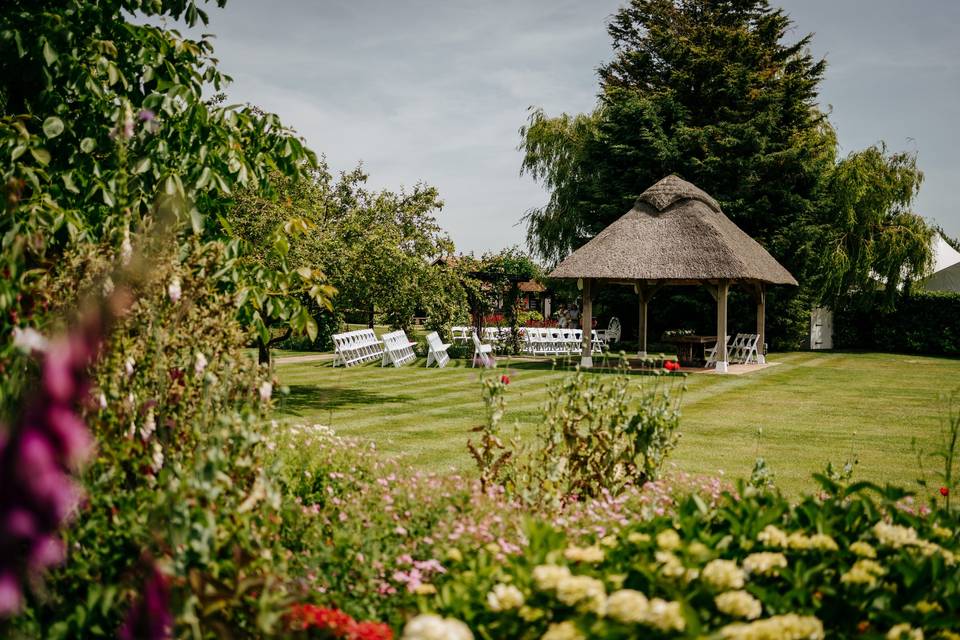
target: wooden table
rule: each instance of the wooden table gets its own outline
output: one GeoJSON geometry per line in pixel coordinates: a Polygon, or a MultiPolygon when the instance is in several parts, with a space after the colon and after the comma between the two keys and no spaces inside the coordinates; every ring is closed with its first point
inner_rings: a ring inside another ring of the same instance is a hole
{"type": "Polygon", "coordinates": [[[689,335],[677,335],[673,336],[664,336],[663,341],[669,343],[676,344],[678,351],[678,359],[682,365],[702,365],[706,359],[704,353],[705,349],[715,344],[717,340],[717,336],[689,335]]]}

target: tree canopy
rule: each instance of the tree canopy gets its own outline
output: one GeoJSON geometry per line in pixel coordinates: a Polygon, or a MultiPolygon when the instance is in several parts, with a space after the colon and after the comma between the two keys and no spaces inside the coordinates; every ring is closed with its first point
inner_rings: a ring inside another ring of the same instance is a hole
{"type": "MultiPolygon", "coordinates": [[[[639,193],[672,172],[712,194],[734,222],[758,240],[801,281],[799,294],[780,293],[772,305],[787,305],[787,298],[827,299],[838,294],[838,285],[861,280],[865,270],[892,274],[896,262],[908,271],[925,260],[923,247],[893,230],[906,224],[914,189],[899,190],[894,198],[880,196],[862,200],[849,194],[853,165],[874,175],[860,184],[895,182],[920,183],[914,159],[879,148],[838,162],[837,138],[816,98],[827,64],[810,53],[811,34],[789,41],[790,16],[765,0],[632,0],[614,15],[608,27],[613,44],[613,59],[599,69],[600,90],[597,106],[592,113],[551,117],[536,107],[521,130],[522,170],[543,183],[551,191],[546,205],[527,212],[529,245],[547,260],[557,261],[629,210],[639,193]],[[879,205],[888,204],[881,214],[857,213],[877,223],[860,225],[858,231],[872,249],[862,252],[852,249],[854,238],[842,230],[852,207],[879,205]],[[837,201],[835,190],[848,193],[837,201]]],[[[805,324],[799,318],[785,331],[795,343],[805,324]]],[[[918,239],[922,236],[922,219],[909,218],[918,239]]]]}

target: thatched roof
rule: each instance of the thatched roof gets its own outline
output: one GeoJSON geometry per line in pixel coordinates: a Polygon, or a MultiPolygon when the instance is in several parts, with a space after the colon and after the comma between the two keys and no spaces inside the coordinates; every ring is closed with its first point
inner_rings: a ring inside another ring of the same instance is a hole
{"type": "Polygon", "coordinates": [[[560,263],[549,276],[559,278],[591,278],[611,280],[662,280],[678,282],[726,279],[797,285],[794,277],[758,243],[736,226],[722,211],[718,203],[701,189],[671,174],[640,195],[632,209],[560,263]]]}

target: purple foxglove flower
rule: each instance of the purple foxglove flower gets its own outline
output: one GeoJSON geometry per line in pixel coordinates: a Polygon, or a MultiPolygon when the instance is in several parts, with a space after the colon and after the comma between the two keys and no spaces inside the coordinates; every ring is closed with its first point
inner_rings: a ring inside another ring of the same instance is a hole
{"type": "Polygon", "coordinates": [[[0,617],[9,617],[19,612],[23,604],[23,596],[16,577],[12,571],[5,571],[0,574],[0,617]]]}
{"type": "Polygon", "coordinates": [[[118,636],[121,640],[166,640],[172,636],[173,619],[169,609],[169,588],[166,577],[154,567],[144,586],[142,597],[132,607],[119,631],[118,636]]]}

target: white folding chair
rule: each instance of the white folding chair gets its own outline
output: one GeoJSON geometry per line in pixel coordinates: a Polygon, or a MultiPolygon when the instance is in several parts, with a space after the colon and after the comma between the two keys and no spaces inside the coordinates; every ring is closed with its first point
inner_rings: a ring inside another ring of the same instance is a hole
{"type": "Polygon", "coordinates": [[[437,332],[432,332],[427,334],[426,338],[428,346],[428,352],[426,366],[428,367],[435,361],[439,368],[444,368],[449,361],[447,350],[451,344],[443,344],[437,332]]]}
{"type": "Polygon", "coordinates": [[[415,343],[409,341],[403,329],[382,335],[384,347],[381,366],[385,366],[389,363],[393,364],[395,367],[399,367],[415,359],[416,355],[414,349],[415,343]]]}
{"type": "Polygon", "coordinates": [[[474,333],[472,337],[475,348],[474,359],[473,357],[472,367],[475,367],[478,360],[486,368],[491,368],[495,366],[495,360],[493,354],[493,346],[490,344],[486,344],[480,341],[479,337],[474,333]]]}

